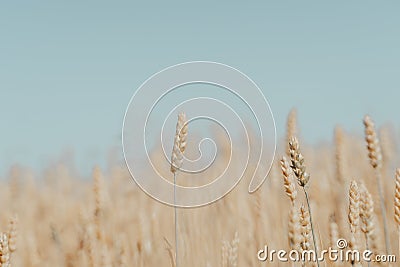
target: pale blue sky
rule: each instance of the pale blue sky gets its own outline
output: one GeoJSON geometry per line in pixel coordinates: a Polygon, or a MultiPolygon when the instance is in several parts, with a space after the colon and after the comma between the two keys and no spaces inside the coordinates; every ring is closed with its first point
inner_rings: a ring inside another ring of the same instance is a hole
{"type": "Polygon", "coordinates": [[[334,125],[340,122],[348,131],[362,132],[360,119],[368,112],[381,124],[391,121],[398,130],[398,104],[400,84],[400,5],[398,1],[283,1],[240,4],[229,1],[218,3],[214,1],[148,3],[135,4],[130,1],[8,1],[0,4],[0,119],[1,123],[0,154],[0,174],[4,174],[11,163],[18,162],[40,169],[66,151],[72,151],[79,170],[90,169],[94,163],[104,164],[110,147],[119,146],[123,116],[129,100],[136,88],[152,74],[170,65],[193,60],[209,60],[228,64],[244,72],[260,86],[269,101],[275,117],[279,137],[283,133],[286,116],[291,107],[298,107],[303,136],[307,142],[315,142],[330,139],[334,125]]]}

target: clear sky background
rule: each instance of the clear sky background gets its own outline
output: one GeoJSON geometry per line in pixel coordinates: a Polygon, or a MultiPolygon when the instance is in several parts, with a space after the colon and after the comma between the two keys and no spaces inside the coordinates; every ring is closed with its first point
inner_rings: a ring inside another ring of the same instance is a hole
{"type": "Polygon", "coordinates": [[[278,135],[282,136],[288,111],[297,106],[303,137],[307,142],[314,143],[331,139],[334,126],[339,123],[350,132],[362,133],[361,119],[365,113],[370,113],[379,125],[390,122],[398,129],[400,86],[400,6],[398,1],[277,1],[261,1],[254,3],[227,1],[199,1],[195,3],[168,1],[161,3],[124,1],[11,1],[0,3],[0,175],[4,174],[12,163],[16,162],[39,169],[64,155],[72,155],[79,170],[89,170],[94,163],[106,164],[110,148],[115,147],[116,155],[120,154],[121,128],[125,109],[133,93],[149,76],[170,65],[193,60],[209,60],[228,64],[244,72],[258,84],[269,101],[276,120],[278,135]]]}

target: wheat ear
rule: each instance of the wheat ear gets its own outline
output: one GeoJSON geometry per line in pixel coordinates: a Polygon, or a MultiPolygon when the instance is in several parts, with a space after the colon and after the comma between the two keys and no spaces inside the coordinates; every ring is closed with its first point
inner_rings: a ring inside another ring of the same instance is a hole
{"type": "MultiPolygon", "coordinates": [[[[366,249],[369,250],[371,246],[371,241],[374,241],[375,226],[374,223],[374,205],[372,197],[368,190],[363,183],[361,183],[360,188],[360,213],[361,227],[361,231],[364,233],[366,245],[366,249]]],[[[368,266],[370,266],[370,263],[368,263],[368,266]]]]}
{"type": "Polygon", "coordinates": [[[295,175],[300,186],[304,188],[307,184],[309,180],[310,176],[306,171],[306,168],[303,155],[301,154],[298,140],[296,137],[292,137],[289,142],[290,153],[291,165],[290,165],[295,175]]]}
{"type": "MultiPolygon", "coordinates": [[[[357,241],[356,236],[359,225],[360,215],[360,194],[357,182],[353,180],[352,180],[350,184],[349,195],[349,207],[348,218],[350,227],[351,237],[349,244],[350,249],[355,250],[357,249],[357,241]]],[[[355,258],[354,260],[353,258],[352,262],[352,266],[359,265],[355,263],[355,258]]]]}
{"type": "Polygon", "coordinates": [[[0,238],[0,259],[1,267],[9,267],[10,265],[10,252],[9,248],[8,235],[5,233],[1,233],[0,238]]]}
{"type": "Polygon", "coordinates": [[[382,154],[380,145],[378,137],[375,129],[375,125],[371,117],[367,115],[364,118],[365,134],[365,138],[367,146],[369,161],[375,172],[376,180],[378,189],[380,206],[383,221],[385,241],[386,253],[389,254],[390,249],[390,245],[388,231],[387,223],[385,202],[382,183],[382,176],[381,172],[382,166],[382,154]]]}
{"type": "MultiPolygon", "coordinates": [[[[300,252],[302,252],[306,250],[310,250],[310,245],[311,239],[310,234],[312,226],[311,225],[310,219],[310,215],[308,211],[305,207],[303,203],[300,207],[300,211],[299,213],[300,221],[299,219],[301,230],[301,234],[300,247],[299,245],[300,252]]],[[[304,261],[303,263],[303,267],[305,265],[304,261]]]]}
{"type": "Polygon", "coordinates": [[[367,249],[369,248],[368,243],[368,237],[373,234],[375,230],[375,226],[373,221],[374,215],[374,205],[372,197],[368,190],[363,183],[360,186],[360,212],[361,230],[365,235],[366,240],[367,244],[366,245],[367,249]]]}
{"type": "Polygon", "coordinates": [[[280,162],[283,178],[285,191],[286,193],[290,199],[292,205],[294,205],[297,195],[297,191],[296,186],[294,181],[294,177],[293,170],[291,169],[289,161],[283,156],[280,162]]]}
{"type": "Polygon", "coordinates": [[[238,232],[235,232],[234,238],[231,242],[228,254],[228,258],[229,266],[232,267],[237,267],[238,259],[238,254],[239,240],[240,242],[238,232]]]}
{"type": "MultiPolygon", "coordinates": [[[[339,239],[339,228],[337,223],[335,214],[332,214],[329,218],[329,233],[330,247],[333,248],[337,247],[337,243],[339,239]]],[[[332,261],[332,265],[336,265],[336,262],[332,261]]]]}
{"type": "Polygon", "coordinates": [[[359,206],[360,196],[358,185],[356,181],[352,180],[350,184],[349,195],[349,211],[348,216],[350,227],[351,233],[354,234],[356,233],[359,225],[359,218],[360,210],[359,206]]]}
{"type": "Polygon", "coordinates": [[[342,184],[344,181],[344,166],[345,160],[343,156],[345,148],[344,145],[344,136],[343,129],[339,127],[335,127],[335,145],[336,173],[336,177],[338,181],[342,184]]]}
{"type": "Polygon", "coordinates": [[[183,154],[186,148],[187,140],[187,135],[188,127],[187,125],[185,113],[184,114],[183,112],[178,115],[178,119],[176,127],[176,133],[175,135],[173,149],[171,157],[171,172],[175,174],[177,170],[181,168],[183,161],[183,154]]]}
{"type": "Polygon", "coordinates": [[[294,107],[289,113],[287,119],[286,140],[287,140],[286,145],[287,143],[287,152],[286,152],[289,157],[290,153],[290,149],[289,142],[292,137],[297,136],[297,111],[294,107]]]}
{"type": "Polygon", "coordinates": [[[225,241],[222,241],[221,252],[221,258],[222,264],[221,262],[222,267],[228,267],[229,261],[228,263],[229,251],[230,246],[229,242],[225,241]]]}
{"type": "Polygon", "coordinates": [[[93,191],[95,199],[94,221],[96,232],[96,236],[97,240],[102,241],[103,237],[102,225],[101,225],[104,213],[104,201],[105,203],[104,194],[104,183],[101,170],[100,167],[96,166],[93,170],[92,177],[93,175],[93,191]]]}
{"type": "Polygon", "coordinates": [[[291,205],[289,213],[288,228],[288,237],[289,245],[291,249],[299,251],[299,247],[301,232],[301,228],[299,222],[299,217],[298,212],[295,205],[291,205]]]}
{"type": "Polygon", "coordinates": [[[15,215],[10,218],[9,223],[8,234],[9,248],[11,253],[15,252],[17,248],[17,244],[18,228],[18,219],[17,215],[15,215]]]}
{"type": "Polygon", "coordinates": [[[332,248],[336,247],[337,246],[337,242],[339,238],[339,236],[338,225],[336,221],[336,217],[335,214],[332,214],[329,219],[329,228],[330,244],[332,248]]]}
{"type": "Polygon", "coordinates": [[[289,245],[291,249],[298,249],[299,235],[299,229],[300,231],[299,224],[298,214],[295,205],[295,201],[297,196],[297,192],[294,175],[290,165],[289,161],[283,156],[280,162],[283,178],[285,191],[291,202],[291,205],[289,213],[288,228],[288,237],[289,245]]]}

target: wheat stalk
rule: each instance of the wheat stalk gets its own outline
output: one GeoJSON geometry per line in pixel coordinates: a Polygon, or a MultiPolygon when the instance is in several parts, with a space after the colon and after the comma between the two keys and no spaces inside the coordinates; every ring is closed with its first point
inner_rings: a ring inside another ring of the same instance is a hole
{"type": "MultiPolygon", "coordinates": [[[[303,155],[300,151],[300,147],[298,141],[296,137],[292,137],[289,142],[289,146],[291,163],[290,167],[291,167],[297,179],[298,183],[303,189],[306,199],[310,219],[310,223],[313,240],[314,249],[316,255],[318,255],[316,241],[313,224],[311,211],[309,198],[308,193],[305,186],[309,183],[310,175],[306,172],[306,168],[303,155]]],[[[320,267],[318,257],[316,257],[317,266],[320,267]]]]}
{"type": "Polygon", "coordinates": [[[176,203],[176,183],[177,171],[182,167],[183,161],[183,154],[186,148],[187,140],[187,136],[188,128],[185,113],[181,112],[178,116],[175,135],[173,148],[171,158],[171,165],[170,169],[174,176],[174,207],[175,241],[175,254],[176,252],[175,262],[176,266],[179,266],[178,255],[178,217],[176,203]]]}
{"type": "Polygon", "coordinates": [[[398,238],[399,248],[398,246],[399,252],[399,256],[400,254],[400,168],[398,168],[396,169],[395,178],[395,187],[394,206],[394,218],[397,225],[398,234],[398,238]]]}
{"type": "Polygon", "coordinates": [[[383,223],[385,240],[386,254],[389,254],[390,248],[388,228],[387,223],[385,202],[383,190],[381,173],[382,165],[382,154],[381,149],[375,128],[375,125],[373,121],[370,116],[366,115],[364,118],[365,134],[365,138],[367,145],[368,155],[370,163],[373,168],[375,172],[376,180],[378,189],[380,205],[383,223]]]}

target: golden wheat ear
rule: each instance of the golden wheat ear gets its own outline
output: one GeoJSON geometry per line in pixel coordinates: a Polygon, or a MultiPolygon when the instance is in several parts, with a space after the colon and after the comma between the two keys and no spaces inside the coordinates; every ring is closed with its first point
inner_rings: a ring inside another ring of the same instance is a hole
{"type": "Polygon", "coordinates": [[[310,246],[311,238],[311,231],[310,216],[308,211],[305,207],[303,203],[300,208],[300,214],[299,212],[300,217],[301,235],[300,247],[301,251],[310,250],[311,244],[310,246]]]}
{"type": "Polygon", "coordinates": [[[368,190],[363,183],[361,183],[360,188],[360,211],[361,231],[366,234],[367,234],[373,231],[373,223],[374,205],[372,197],[368,190]]]}
{"type": "Polygon", "coordinates": [[[382,155],[378,137],[375,129],[375,125],[373,121],[370,116],[366,115],[364,118],[365,134],[365,139],[367,144],[368,156],[370,160],[371,166],[376,169],[380,169],[382,166],[382,155]]]}
{"type": "Polygon", "coordinates": [[[186,148],[187,142],[187,137],[188,127],[185,112],[184,114],[183,112],[178,115],[178,119],[176,127],[176,133],[175,135],[173,148],[171,158],[171,167],[170,169],[172,173],[176,173],[177,170],[181,168],[183,161],[183,154],[186,148]]]}
{"type": "Polygon", "coordinates": [[[398,168],[397,170],[396,168],[395,179],[395,189],[394,206],[394,218],[396,223],[399,228],[400,226],[400,168],[398,168]]]}
{"type": "Polygon", "coordinates": [[[360,211],[359,207],[360,195],[358,185],[356,181],[352,180],[350,185],[349,194],[349,211],[348,216],[351,233],[354,234],[357,232],[359,224],[359,217],[360,211]]]}
{"type": "MultiPolygon", "coordinates": [[[[357,250],[358,248],[357,232],[358,232],[360,217],[360,193],[358,185],[356,181],[352,180],[350,184],[349,195],[349,209],[348,218],[350,227],[351,237],[350,235],[349,248],[352,250],[357,250]]],[[[355,259],[352,260],[352,265],[355,266],[359,266],[360,264],[361,263],[355,261],[355,259]]]]}
{"type": "Polygon", "coordinates": [[[294,205],[297,195],[297,191],[296,186],[294,180],[294,175],[289,163],[287,159],[283,156],[280,162],[282,174],[283,175],[284,185],[285,191],[289,198],[290,198],[292,205],[294,205]]]}
{"type": "Polygon", "coordinates": [[[10,252],[9,248],[8,235],[5,233],[1,233],[0,238],[0,258],[1,266],[10,266],[10,252]]]}
{"type": "Polygon", "coordinates": [[[301,152],[300,153],[300,148],[298,140],[296,137],[292,137],[289,142],[290,157],[291,161],[291,165],[290,165],[297,179],[300,186],[305,187],[309,181],[310,177],[310,176],[306,171],[305,161],[303,156],[301,152]]]}
{"type": "Polygon", "coordinates": [[[8,237],[9,239],[9,248],[11,253],[15,252],[17,248],[17,244],[18,228],[18,219],[17,215],[14,215],[10,218],[9,223],[8,237]]]}

